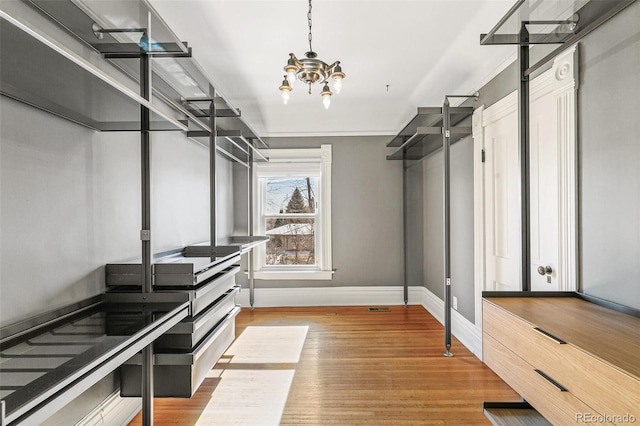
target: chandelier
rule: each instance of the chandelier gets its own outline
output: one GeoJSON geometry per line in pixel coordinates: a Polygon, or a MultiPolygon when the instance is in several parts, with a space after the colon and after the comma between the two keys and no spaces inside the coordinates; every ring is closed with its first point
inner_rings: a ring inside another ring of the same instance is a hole
{"type": "Polygon", "coordinates": [[[340,93],[342,85],[342,80],[345,76],[340,66],[340,61],[335,61],[333,64],[329,65],[317,58],[318,54],[312,50],[312,2],[309,0],[309,8],[307,16],[308,20],[309,32],[308,38],[309,44],[309,51],[305,53],[305,58],[301,59],[297,58],[294,53],[290,53],[286,66],[284,67],[285,75],[282,84],[279,88],[284,103],[287,104],[290,97],[289,93],[296,78],[309,86],[308,93],[312,94],[311,87],[314,84],[323,84],[321,95],[324,107],[328,109],[330,105],[332,93],[329,87],[328,82],[331,77],[334,81],[333,86],[336,94],[340,93]]]}

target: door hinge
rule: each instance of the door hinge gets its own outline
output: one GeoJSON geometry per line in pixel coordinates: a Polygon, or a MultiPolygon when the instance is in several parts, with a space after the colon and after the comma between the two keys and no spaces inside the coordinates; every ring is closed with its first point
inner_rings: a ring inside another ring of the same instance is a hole
{"type": "Polygon", "coordinates": [[[484,163],[485,161],[485,151],[483,148],[481,151],[481,162],[484,163]]]}

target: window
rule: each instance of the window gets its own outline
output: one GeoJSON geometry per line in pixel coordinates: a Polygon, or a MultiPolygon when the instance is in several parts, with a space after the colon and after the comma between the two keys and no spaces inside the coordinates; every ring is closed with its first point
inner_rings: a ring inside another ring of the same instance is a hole
{"type": "Polygon", "coordinates": [[[316,206],[317,178],[308,176],[299,178],[266,178],[265,211],[263,218],[265,222],[265,233],[270,239],[266,244],[265,265],[316,265],[315,225],[317,214],[316,206]]]}
{"type": "Polygon", "coordinates": [[[330,204],[331,176],[331,145],[323,145],[318,149],[274,149],[268,150],[269,163],[261,163],[256,165],[254,177],[256,216],[254,220],[254,234],[269,236],[268,243],[256,249],[254,260],[255,279],[331,279],[331,208],[330,204]]]}

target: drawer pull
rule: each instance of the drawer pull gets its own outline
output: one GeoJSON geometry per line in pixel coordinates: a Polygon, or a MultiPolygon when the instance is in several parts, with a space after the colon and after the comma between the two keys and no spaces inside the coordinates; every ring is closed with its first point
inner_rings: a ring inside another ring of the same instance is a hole
{"type": "Polygon", "coordinates": [[[563,392],[567,392],[568,390],[549,376],[540,370],[538,369],[533,370],[556,387],[559,391],[563,392]]]}
{"type": "Polygon", "coordinates": [[[537,332],[557,343],[560,344],[566,344],[567,342],[542,329],[538,327],[536,327],[532,328],[537,332]]]}

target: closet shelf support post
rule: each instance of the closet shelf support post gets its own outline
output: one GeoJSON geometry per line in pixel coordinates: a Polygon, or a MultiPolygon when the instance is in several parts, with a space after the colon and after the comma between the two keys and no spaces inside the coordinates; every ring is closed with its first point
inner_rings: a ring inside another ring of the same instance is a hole
{"type": "MultiPolygon", "coordinates": [[[[150,111],[145,105],[141,105],[141,161],[142,227],[141,235],[142,245],[142,293],[152,293],[151,240],[151,225],[150,221],[151,213],[151,193],[150,134],[150,111]]],[[[153,426],[153,400],[154,394],[153,359],[153,343],[151,343],[142,350],[142,423],[146,426],[153,426]]],[[[141,95],[145,100],[149,101],[151,97],[151,64],[149,55],[142,53],[140,57],[140,81],[141,95]]],[[[152,314],[147,314],[145,321],[149,323],[153,321],[152,314]]]]}
{"type": "Polygon", "coordinates": [[[444,163],[443,172],[443,196],[444,236],[444,294],[445,310],[444,314],[445,338],[445,346],[446,350],[444,354],[445,358],[454,356],[450,351],[451,347],[451,270],[450,247],[450,126],[450,103],[448,97],[445,97],[442,111],[443,113],[443,159],[444,163]]]}

